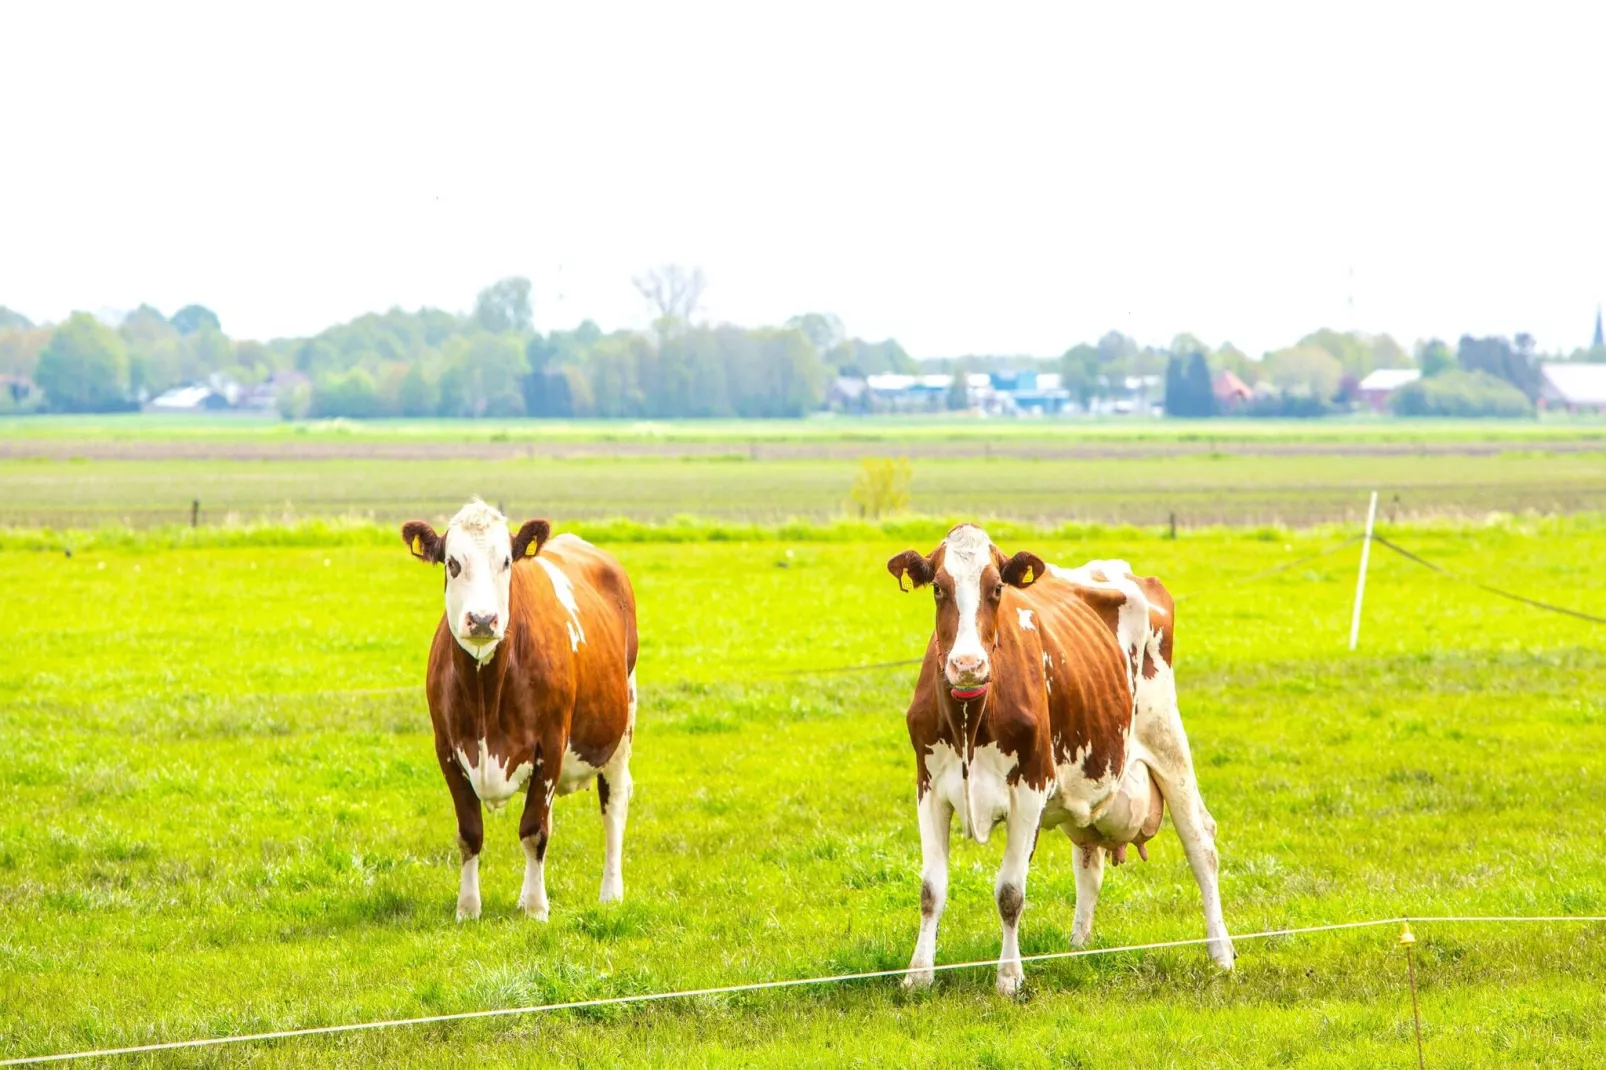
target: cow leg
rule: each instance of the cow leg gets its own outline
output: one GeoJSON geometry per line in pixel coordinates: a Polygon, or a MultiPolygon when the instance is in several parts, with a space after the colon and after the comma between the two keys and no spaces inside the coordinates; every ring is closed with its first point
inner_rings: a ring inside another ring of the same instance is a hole
{"type": "Polygon", "coordinates": [[[1103,882],[1105,855],[1101,847],[1076,845],[1074,849],[1074,866],[1076,882],[1075,909],[1071,942],[1073,948],[1083,948],[1091,938],[1094,914],[1103,882]]]}
{"type": "Polygon", "coordinates": [[[1001,952],[996,987],[1000,995],[1011,998],[1019,992],[1023,979],[1018,942],[1018,924],[1024,908],[1027,871],[1036,843],[1042,813],[1046,800],[1046,792],[1034,790],[1021,783],[1010,789],[1010,808],[1006,822],[1007,838],[1004,857],[995,888],[995,897],[1002,926],[1001,952]]]}
{"type": "Polygon", "coordinates": [[[526,856],[526,868],[518,906],[528,916],[544,923],[550,914],[544,878],[544,859],[550,837],[552,792],[557,773],[553,772],[551,780],[543,779],[543,768],[537,762],[537,768],[530,781],[525,808],[521,817],[519,834],[526,856]]]}
{"type": "Polygon", "coordinates": [[[1156,776],[1171,813],[1172,820],[1201,893],[1210,956],[1222,969],[1232,969],[1235,952],[1223,918],[1220,900],[1218,879],[1219,861],[1215,843],[1216,823],[1205,807],[1189,762],[1182,775],[1156,776]]]}
{"type": "Polygon", "coordinates": [[[454,757],[438,750],[438,759],[453,800],[458,828],[457,840],[460,857],[460,888],[456,910],[457,921],[477,919],[482,911],[478,872],[478,863],[483,844],[483,815],[480,801],[454,757]]]}
{"type": "Polygon", "coordinates": [[[917,942],[903,986],[907,989],[929,986],[933,982],[937,931],[945,905],[948,879],[948,861],[953,807],[928,788],[917,804],[922,847],[921,920],[917,942]]]}
{"type": "Polygon", "coordinates": [[[609,761],[598,774],[597,787],[605,836],[605,855],[599,902],[615,902],[623,899],[622,860],[622,846],[633,784],[629,768],[632,734],[628,729],[609,761]]]}

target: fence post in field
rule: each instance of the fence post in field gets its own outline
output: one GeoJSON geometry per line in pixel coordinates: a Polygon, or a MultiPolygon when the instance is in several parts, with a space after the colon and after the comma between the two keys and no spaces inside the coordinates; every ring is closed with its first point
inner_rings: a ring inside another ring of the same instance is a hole
{"type": "Polygon", "coordinates": [[[1177,522],[1174,510],[1169,517],[1169,538],[1174,541],[1177,537],[1177,522]]]}
{"type": "Polygon", "coordinates": [[[195,529],[198,525],[199,499],[193,499],[191,513],[191,527],[195,529]]]}
{"type": "Polygon", "coordinates": [[[1349,650],[1354,651],[1357,647],[1365,585],[1378,500],[1378,493],[1374,490],[1371,495],[1364,536],[1354,604],[1349,642],[1349,650]]]}

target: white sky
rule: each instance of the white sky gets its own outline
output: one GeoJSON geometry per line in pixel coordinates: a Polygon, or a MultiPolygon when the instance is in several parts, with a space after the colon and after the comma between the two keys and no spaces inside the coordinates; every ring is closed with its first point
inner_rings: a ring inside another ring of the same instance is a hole
{"type": "Polygon", "coordinates": [[[1606,284],[1605,84],[1606,16],[1598,5],[1312,5],[1010,5],[730,4],[44,4],[15,0],[0,15],[0,303],[51,321],[72,310],[208,304],[236,338],[308,333],[365,311],[427,304],[465,311],[482,284],[511,273],[534,279],[538,327],[643,325],[648,317],[629,277],[665,260],[704,266],[709,315],[752,325],[828,309],[864,338],[896,337],[917,357],[982,352],[1051,355],[1113,327],[1158,344],[1183,329],[1257,353],[1324,325],[1416,337],[1530,331],[1545,349],[1585,345],[1606,284]]]}

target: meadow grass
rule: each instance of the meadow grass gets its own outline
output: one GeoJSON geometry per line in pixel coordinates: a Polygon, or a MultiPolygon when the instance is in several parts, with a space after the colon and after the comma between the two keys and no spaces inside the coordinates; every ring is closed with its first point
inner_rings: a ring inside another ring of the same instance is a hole
{"type": "MultiPolygon", "coordinates": [[[[395,545],[93,546],[80,552],[0,551],[5,649],[0,673],[0,1054],[13,1055],[903,966],[914,944],[919,885],[912,760],[902,719],[913,670],[834,675],[830,668],[918,656],[931,623],[927,598],[900,594],[882,566],[917,533],[852,541],[617,542],[640,596],[642,699],[622,905],[597,906],[602,840],[592,792],[559,801],[548,877],[554,912],[545,926],[519,917],[515,818],[488,818],[481,921],[457,925],[454,826],[417,687],[440,600],[439,579],[395,545]]],[[[1345,653],[1356,549],[1249,586],[1230,582],[1327,546],[1333,532],[1185,532],[1183,538],[1067,529],[1004,545],[1067,562],[1120,553],[1180,593],[1177,675],[1205,796],[1219,823],[1226,919],[1236,932],[1412,913],[1606,913],[1599,810],[1606,793],[1606,669],[1601,628],[1455,586],[1377,550],[1360,652],[1345,653]]],[[[887,981],[122,1059],[116,1065],[532,1065],[1415,1065],[1403,964],[1390,929],[1241,944],[1237,971],[1219,974],[1198,947],[1027,966],[1026,998],[999,1001],[988,969],[943,975],[931,992],[909,996],[887,981]]],[[[1606,928],[1420,926],[1417,949],[1431,1065],[1597,1065],[1606,1034],[1606,928]]],[[[1527,526],[1401,527],[1395,539],[1459,572],[1589,611],[1606,591],[1599,526],[1562,520],[1527,526]]],[[[1101,947],[1203,935],[1197,892],[1169,830],[1142,862],[1109,871],[1094,932],[1101,947]]],[[[1002,847],[957,840],[938,961],[993,959],[999,942],[991,889],[1002,847]]],[[[1026,954],[1067,947],[1075,892],[1068,840],[1044,835],[1030,876],[1021,947],[1026,954]]]]}

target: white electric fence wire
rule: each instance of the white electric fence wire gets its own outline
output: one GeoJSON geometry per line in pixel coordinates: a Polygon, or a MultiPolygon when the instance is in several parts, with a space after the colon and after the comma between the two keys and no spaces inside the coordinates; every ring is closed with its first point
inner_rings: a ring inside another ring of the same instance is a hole
{"type": "MultiPolygon", "coordinates": [[[[0,1067],[45,1063],[382,1029],[387,1028],[635,1004],[905,976],[911,972],[905,968],[843,974],[591,999],[577,1001],[295,1029],[15,1058],[0,1060],[0,1067]]],[[[1413,923],[1503,923],[1526,922],[1557,923],[1606,923],[1606,916],[1408,916],[1264,931],[1232,936],[1234,942],[1413,923]]],[[[1019,963],[1038,962],[1209,944],[1209,937],[1204,937],[1103,948],[1085,949],[1020,956],[1019,963]]],[[[932,965],[934,972],[997,966],[998,959],[932,965]]]]}

